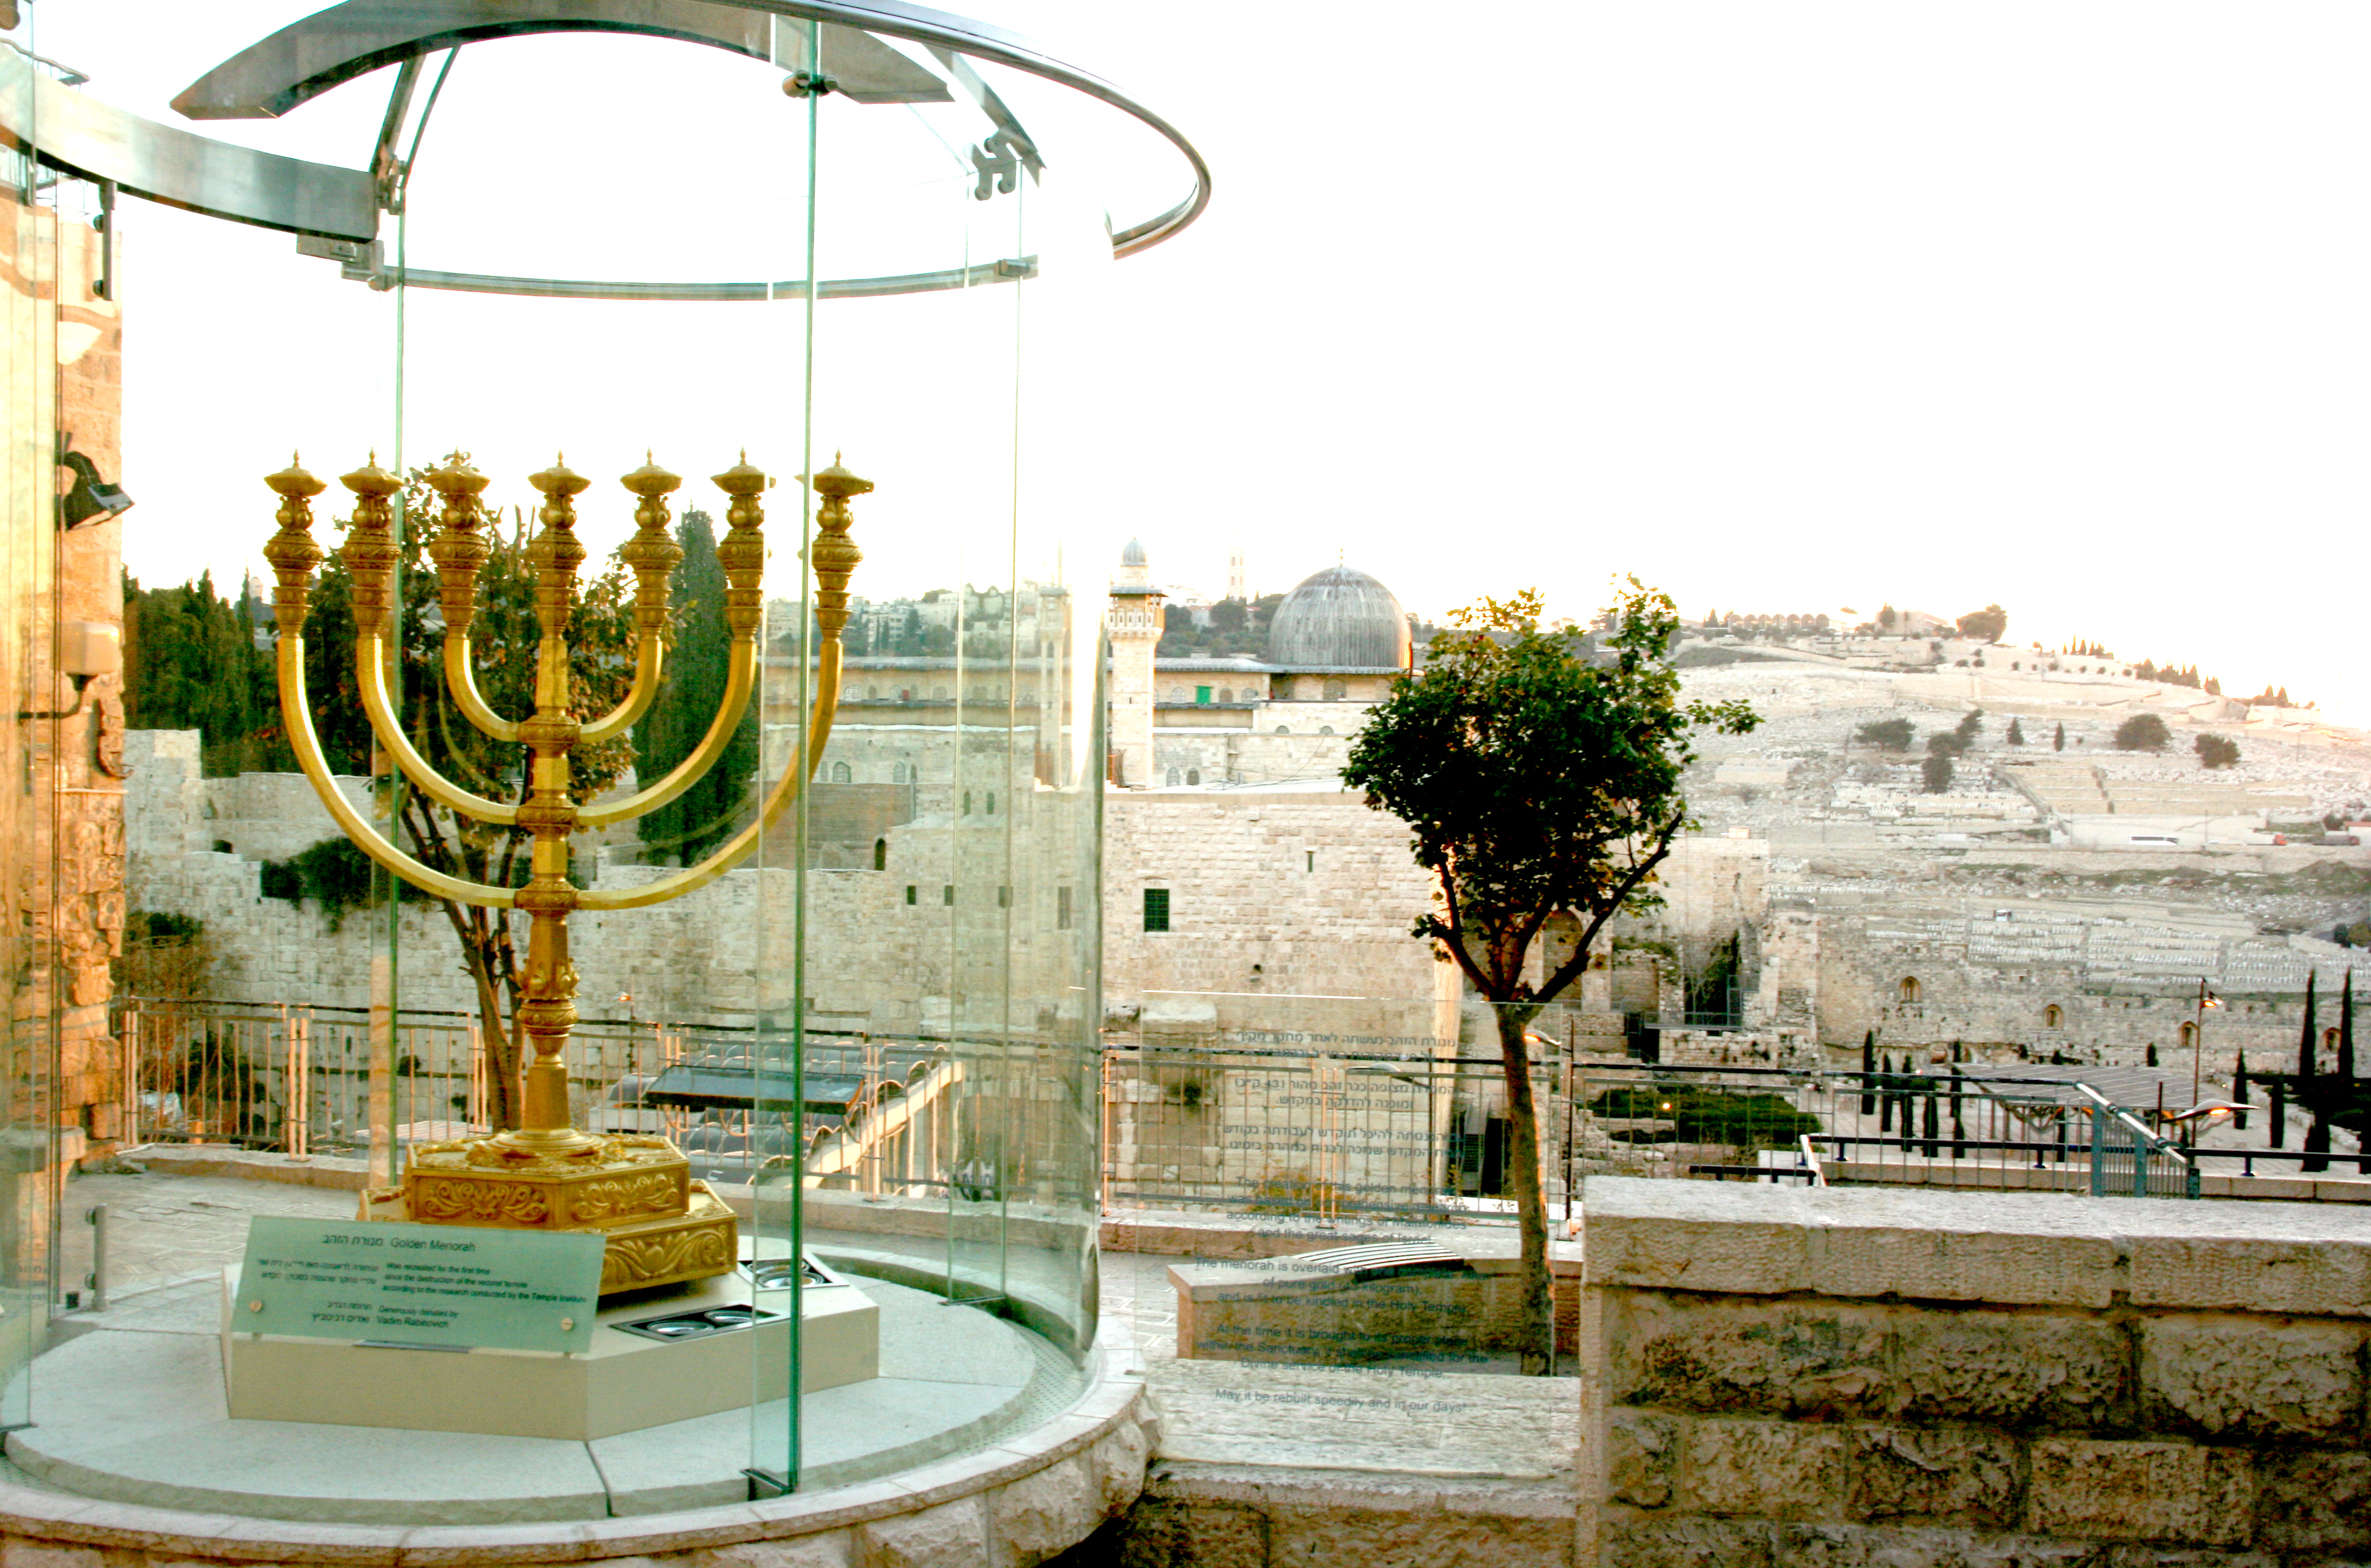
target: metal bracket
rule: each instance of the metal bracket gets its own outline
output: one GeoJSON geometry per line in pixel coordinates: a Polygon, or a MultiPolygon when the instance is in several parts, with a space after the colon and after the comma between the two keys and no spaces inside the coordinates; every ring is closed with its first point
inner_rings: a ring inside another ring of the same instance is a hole
{"type": "Polygon", "coordinates": [[[367,242],[336,238],[325,236],[299,234],[295,239],[298,255],[339,261],[344,280],[369,282],[377,279],[383,265],[383,242],[374,239],[367,242]]]}
{"type": "Polygon", "coordinates": [[[969,156],[977,175],[973,193],[976,201],[987,202],[995,193],[1012,194],[1016,190],[1022,167],[1034,155],[1026,140],[1009,129],[999,129],[983,143],[969,148],[969,156]]]}
{"type": "Polygon", "coordinates": [[[794,1490],[794,1485],[791,1479],[760,1469],[751,1468],[742,1470],[748,1485],[747,1501],[756,1502],[791,1494],[794,1490]]]}
{"type": "Polygon", "coordinates": [[[782,89],[786,96],[793,98],[822,97],[838,89],[839,84],[827,75],[816,72],[800,71],[785,79],[782,89]]]}

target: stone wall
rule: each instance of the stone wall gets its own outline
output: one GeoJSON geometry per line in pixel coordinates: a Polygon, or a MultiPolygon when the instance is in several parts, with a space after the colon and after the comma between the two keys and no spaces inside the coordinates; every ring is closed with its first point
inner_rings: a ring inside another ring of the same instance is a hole
{"type": "Polygon", "coordinates": [[[2371,1462],[2365,1458],[2366,1318],[2371,1318],[2371,1216],[2309,1205],[1752,1188],[1591,1178],[1585,1188],[1587,1257],[1580,1323],[1583,1408],[1579,1561],[1613,1564],[2143,1563],[2263,1565],[2350,1562],[2371,1549],[2371,1462]]]}

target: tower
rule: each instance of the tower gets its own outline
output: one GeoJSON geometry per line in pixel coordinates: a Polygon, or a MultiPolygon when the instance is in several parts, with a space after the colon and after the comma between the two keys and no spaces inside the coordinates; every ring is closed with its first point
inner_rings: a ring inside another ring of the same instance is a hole
{"type": "Polygon", "coordinates": [[[1231,549],[1228,571],[1227,596],[1248,605],[1251,600],[1244,553],[1239,543],[1231,549]]]}
{"type": "Polygon", "coordinates": [[[1114,781],[1123,787],[1143,787],[1152,778],[1153,653],[1163,631],[1163,594],[1151,580],[1145,549],[1139,540],[1131,539],[1121,553],[1119,569],[1110,589],[1107,628],[1111,645],[1109,747],[1115,765],[1114,781]]]}

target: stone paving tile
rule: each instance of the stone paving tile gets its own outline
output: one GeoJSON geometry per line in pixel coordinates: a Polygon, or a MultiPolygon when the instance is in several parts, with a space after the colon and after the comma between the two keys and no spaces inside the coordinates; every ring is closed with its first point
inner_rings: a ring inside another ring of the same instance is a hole
{"type": "Polygon", "coordinates": [[[78,1285],[90,1267],[91,1228],[82,1221],[92,1205],[104,1203],[109,1208],[110,1289],[119,1298],[175,1280],[212,1274],[237,1258],[244,1246],[249,1218],[259,1214],[352,1218],[356,1198],[351,1192],[227,1178],[188,1178],[162,1175],[77,1175],[69,1182],[61,1203],[61,1277],[78,1285]]]}

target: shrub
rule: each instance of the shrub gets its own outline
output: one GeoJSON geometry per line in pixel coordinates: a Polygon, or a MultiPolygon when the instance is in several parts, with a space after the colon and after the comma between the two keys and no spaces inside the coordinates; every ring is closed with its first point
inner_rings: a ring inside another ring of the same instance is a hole
{"type": "Polygon", "coordinates": [[[2115,732],[2114,744],[2121,750],[2162,752],[2170,741],[2170,732],[2164,720],[2155,713],[2140,713],[2125,720],[2115,732]]]}
{"type": "Polygon", "coordinates": [[[2212,769],[2236,767],[2241,759],[2240,750],[2237,743],[2226,737],[2202,733],[2196,740],[2194,749],[2205,767],[2212,769]]]}
{"type": "Polygon", "coordinates": [[[1955,772],[1951,755],[1945,752],[1937,750],[1926,758],[1921,767],[1922,784],[1925,793],[1943,793],[1949,789],[1955,772]]]}
{"type": "Polygon", "coordinates": [[[1908,749],[1914,736],[1914,728],[1910,720],[1894,719],[1860,725],[1855,732],[1855,738],[1885,750],[1903,752],[1908,749]]]}

